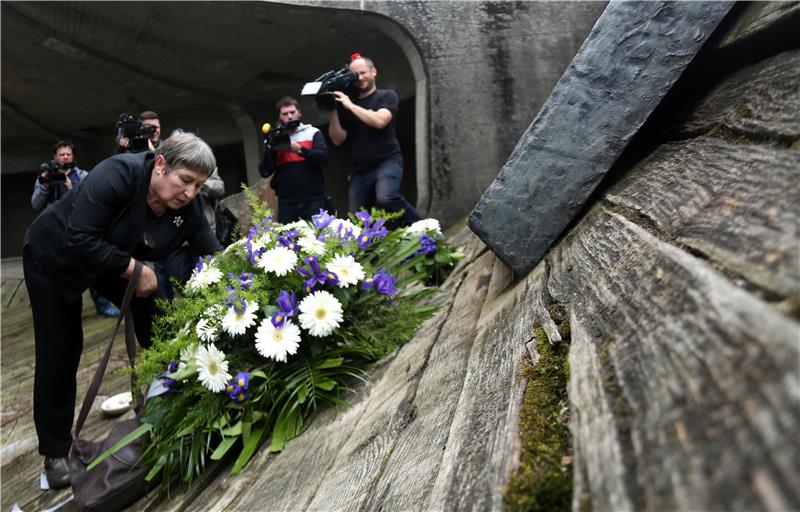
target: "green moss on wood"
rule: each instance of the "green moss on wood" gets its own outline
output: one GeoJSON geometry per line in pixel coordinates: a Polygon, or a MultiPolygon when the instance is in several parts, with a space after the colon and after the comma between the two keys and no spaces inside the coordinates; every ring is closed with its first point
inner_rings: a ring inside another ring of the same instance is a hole
{"type": "MultiPolygon", "coordinates": [[[[569,420],[567,390],[568,371],[567,362],[568,345],[564,343],[551,345],[543,328],[539,326],[534,329],[536,348],[540,356],[536,366],[526,362],[520,371],[527,382],[519,420],[519,427],[521,446],[521,460],[518,469],[512,476],[504,491],[504,509],[510,511],[566,510],[570,508],[572,493],[571,449],[568,425],[569,420]]],[[[563,325],[567,315],[563,315],[559,323],[563,325]]]]}

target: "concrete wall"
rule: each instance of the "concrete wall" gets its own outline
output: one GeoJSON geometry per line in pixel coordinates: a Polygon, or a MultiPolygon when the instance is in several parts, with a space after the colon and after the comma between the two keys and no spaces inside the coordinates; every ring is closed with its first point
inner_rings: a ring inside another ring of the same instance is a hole
{"type": "Polygon", "coordinates": [[[368,2],[333,3],[338,7],[358,8],[385,15],[405,29],[417,47],[428,78],[429,202],[418,206],[447,225],[466,215],[505,162],[520,136],[531,122],[603,10],[606,2],[423,2],[368,2]]]}

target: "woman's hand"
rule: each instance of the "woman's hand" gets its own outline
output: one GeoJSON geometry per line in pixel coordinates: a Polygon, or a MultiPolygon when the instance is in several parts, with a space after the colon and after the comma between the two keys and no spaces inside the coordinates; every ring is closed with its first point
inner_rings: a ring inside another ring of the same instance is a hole
{"type": "Polygon", "coordinates": [[[151,268],[145,265],[143,266],[141,274],[136,286],[134,293],[137,297],[146,297],[155,292],[158,286],[156,274],[151,268]]]}
{"type": "MultiPolygon", "coordinates": [[[[146,297],[153,293],[158,288],[157,278],[154,271],[146,265],[143,264],[140,276],[134,291],[134,295],[138,297],[146,297]]],[[[133,274],[135,268],[136,260],[131,257],[127,268],[121,275],[122,278],[130,280],[133,274]]]]}

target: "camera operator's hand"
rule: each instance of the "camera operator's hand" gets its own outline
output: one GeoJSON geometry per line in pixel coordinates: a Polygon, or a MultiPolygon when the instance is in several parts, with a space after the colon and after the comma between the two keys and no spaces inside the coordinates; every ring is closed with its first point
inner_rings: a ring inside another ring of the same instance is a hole
{"type": "Polygon", "coordinates": [[[126,148],[129,148],[129,144],[130,142],[128,137],[123,136],[119,138],[119,146],[126,148]]]}
{"type": "Polygon", "coordinates": [[[290,151],[297,154],[300,154],[302,147],[299,143],[295,142],[291,142],[290,147],[290,151]]]}
{"type": "Polygon", "coordinates": [[[353,105],[352,101],[348,95],[341,91],[333,91],[336,101],[341,104],[344,108],[348,110],[352,110],[353,105]]]}
{"type": "Polygon", "coordinates": [[[49,173],[50,172],[47,171],[43,172],[39,175],[38,180],[39,184],[41,184],[44,189],[49,189],[49,173]]]}
{"type": "MultiPolygon", "coordinates": [[[[141,273],[134,292],[135,296],[140,297],[146,297],[152,294],[158,288],[157,278],[154,271],[146,265],[143,265],[141,273]]],[[[136,262],[135,258],[131,258],[128,267],[121,275],[122,278],[127,279],[131,279],[136,262]]]]}

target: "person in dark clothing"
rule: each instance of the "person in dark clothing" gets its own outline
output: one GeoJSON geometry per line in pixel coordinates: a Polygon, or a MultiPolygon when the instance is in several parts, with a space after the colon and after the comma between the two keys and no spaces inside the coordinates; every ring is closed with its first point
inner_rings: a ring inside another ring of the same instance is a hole
{"type": "MultiPolygon", "coordinates": [[[[153,111],[145,111],[139,114],[138,118],[144,126],[153,126],[148,139],[148,150],[153,151],[160,146],[163,142],[160,137],[161,131],[160,119],[157,113],[153,111]]],[[[124,137],[120,129],[117,133],[115,139],[115,153],[125,153],[130,152],[129,148],[130,144],[128,137],[124,137]]]]}
{"type": "MultiPolygon", "coordinates": [[[[213,153],[208,145],[197,136],[187,133],[171,137],[154,152],[117,155],[103,161],[70,193],[47,208],[30,226],[25,236],[23,250],[23,268],[32,310],[35,340],[34,417],[40,452],[45,458],[45,470],[51,489],[69,485],[69,467],[66,459],[72,442],[71,430],[76,399],[76,374],[82,351],[81,298],[83,291],[91,285],[119,305],[137,261],[156,261],[171,253],[185,241],[199,254],[209,254],[222,248],[208,227],[201,205],[194,198],[216,165],[213,153]]],[[[136,285],[131,307],[136,335],[141,346],[149,347],[157,284],[153,270],[145,266],[136,285]]]]}
{"type": "Polygon", "coordinates": [[[338,107],[331,113],[328,133],[334,145],[340,145],[346,140],[350,140],[353,163],[353,171],[350,176],[349,199],[349,208],[352,212],[374,206],[390,211],[405,211],[401,221],[407,224],[420,220],[419,212],[400,193],[403,171],[403,156],[394,130],[399,101],[395,91],[387,89],[377,89],[376,84],[377,69],[369,58],[354,53],[349,68],[359,76],[355,86],[359,96],[354,100],[342,91],[334,91],[338,107]]]}
{"type": "Polygon", "coordinates": [[[310,125],[301,123],[302,113],[297,100],[287,96],[278,101],[276,107],[279,117],[279,122],[287,127],[290,134],[290,144],[285,147],[270,147],[267,139],[258,172],[264,177],[272,176],[271,185],[278,197],[278,222],[287,223],[300,219],[311,220],[311,216],[325,208],[324,176],[322,170],[328,164],[328,152],[324,137],[320,130],[310,125]]]}
{"type": "MultiPolygon", "coordinates": [[[[58,141],[53,148],[53,160],[59,164],[58,172],[65,174],[66,178],[61,182],[50,182],[48,172],[43,172],[36,180],[31,200],[31,204],[34,210],[41,211],[47,206],[59,200],[70,191],[88,175],[87,171],[80,169],[74,165],[74,145],[68,141],[58,141]]],[[[114,318],[118,317],[120,312],[110,301],[98,293],[96,289],[89,287],[90,294],[95,304],[96,311],[98,315],[114,318]]]]}

